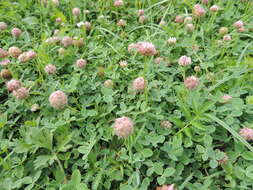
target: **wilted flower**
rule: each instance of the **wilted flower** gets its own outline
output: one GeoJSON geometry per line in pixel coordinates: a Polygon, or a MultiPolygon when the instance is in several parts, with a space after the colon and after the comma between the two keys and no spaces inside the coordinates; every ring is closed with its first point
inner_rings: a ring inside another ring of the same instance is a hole
{"type": "Polygon", "coordinates": [[[192,90],[196,88],[199,84],[199,79],[198,78],[194,76],[189,76],[191,77],[186,78],[184,82],[186,88],[190,90],[192,90]]]}
{"type": "Polygon", "coordinates": [[[144,23],[146,20],[146,16],[145,15],[141,15],[139,18],[139,22],[142,23],[144,23]]]}
{"type": "Polygon", "coordinates": [[[7,24],[4,22],[0,22],[0,30],[5,30],[7,28],[7,24]]]}
{"type": "Polygon", "coordinates": [[[235,29],[236,28],[240,28],[244,26],[244,25],[243,21],[239,20],[240,21],[236,21],[234,24],[235,29]]]}
{"type": "Polygon", "coordinates": [[[221,27],[219,30],[219,34],[222,35],[224,35],[228,33],[228,28],[226,27],[221,27]]]}
{"type": "Polygon", "coordinates": [[[180,15],[178,15],[176,16],[174,21],[177,23],[183,23],[184,21],[184,17],[180,15]]]}
{"type": "Polygon", "coordinates": [[[73,39],[70,37],[67,36],[63,38],[62,41],[63,46],[66,47],[73,45],[73,39]]]}
{"type": "Polygon", "coordinates": [[[127,67],[128,64],[127,61],[120,61],[119,64],[121,68],[123,68],[127,67]]]}
{"type": "Polygon", "coordinates": [[[110,80],[106,80],[104,83],[104,85],[106,88],[110,88],[113,87],[114,84],[112,80],[108,79],[110,80]]]}
{"type": "Polygon", "coordinates": [[[20,54],[18,58],[19,61],[22,62],[26,62],[30,59],[27,57],[27,53],[25,52],[21,54],[20,54]]]}
{"type": "Polygon", "coordinates": [[[162,57],[159,57],[155,58],[154,62],[157,64],[158,64],[163,61],[163,58],[162,57]]]}
{"type": "Polygon", "coordinates": [[[68,100],[67,95],[62,91],[59,90],[54,92],[50,95],[49,100],[50,104],[53,108],[57,109],[61,109],[65,107],[64,106],[67,104],[68,100]]]}
{"type": "Polygon", "coordinates": [[[116,7],[124,6],[122,5],[124,4],[123,0],[115,0],[114,5],[116,7]]]}
{"type": "Polygon", "coordinates": [[[59,0],[52,0],[52,2],[55,6],[59,6],[59,0]]]}
{"type": "Polygon", "coordinates": [[[81,12],[79,8],[74,8],[72,9],[72,13],[75,17],[76,16],[80,15],[81,12]]]}
{"type": "Polygon", "coordinates": [[[56,67],[54,65],[50,64],[49,64],[45,66],[44,71],[49,75],[55,74],[56,70],[56,67]]]}
{"type": "Polygon", "coordinates": [[[18,89],[13,91],[13,95],[18,99],[20,100],[25,99],[29,96],[29,89],[25,88],[26,87],[22,87],[18,89]]]}
{"type": "Polygon", "coordinates": [[[3,79],[8,80],[12,78],[12,76],[11,72],[7,69],[2,69],[0,73],[0,75],[3,79]]]}
{"type": "Polygon", "coordinates": [[[13,79],[9,81],[6,83],[6,86],[9,92],[10,91],[11,92],[20,88],[21,86],[21,82],[15,79],[13,79]]]}
{"type": "Polygon", "coordinates": [[[76,62],[76,67],[79,68],[83,68],[87,65],[87,61],[83,59],[78,59],[76,62]]]}
{"type": "Polygon", "coordinates": [[[8,56],[8,52],[5,50],[1,48],[0,49],[0,58],[3,58],[8,56]]]}
{"type": "MultiPolygon", "coordinates": [[[[223,165],[227,163],[229,159],[229,158],[225,152],[222,153],[224,153],[224,157],[222,159],[218,160],[217,160],[219,164],[219,165],[223,165]]],[[[220,150],[220,152],[221,152],[221,151],[220,150]]]]}
{"type": "Polygon", "coordinates": [[[58,43],[61,39],[59,37],[55,36],[56,37],[51,37],[46,39],[45,41],[46,43],[51,44],[58,43]]]}
{"type": "Polygon", "coordinates": [[[206,13],[205,9],[199,4],[196,4],[193,8],[193,15],[197,17],[200,17],[205,15],[206,13]]]}
{"type": "Polygon", "coordinates": [[[10,47],[8,51],[9,55],[15,58],[16,58],[23,52],[17,47],[14,46],[10,47]]]}
{"type": "Polygon", "coordinates": [[[187,25],[186,23],[186,27],[187,31],[192,32],[194,29],[194,25],[192,23],[188,23],[187,25]]]}
{"type": "Polygon", "coordinates": [[[78,39],[74,39],[73,41],[73,44],[77,47],[82,47],[84,44],[84,39],[82,38],[78,39]]]}
{"type": "Polygon", "coordinates": [[[88,32],[91,28],[91,23],[87,21],[85,22],[84,23],[85,28],[88,32]]]}
{"type": "Polygon", "coordinates": [[[126,25],[126,21],[122,19],[120,19],[117,23],[118,26],[122,27],[126,25]]]}
{"type": "Polygon", "coordinates": [[[138,92],[140,92],[144,91],[146,84],[145,79],[143,77],[140,77],[136,78],[133,82],[133,89],[138,92]]]}
{"type": "Polygon", "coordinates": [[[63,55],[66,51],[64,48],[59,48],[58,51],[59,54],[63,55]]]}
{"type": "Polygon", "coordinates": [[[215,12],[216,12],[220,9],[219,8],[217,5],[213,5],[210,7],[210,11],[215,12]]]}
{"type": "Polygon", "coordinates": [[[122,116],[124,117],[117,118],[115,121],[114,126],[113,124],[114,133],[120,138],[126,138],[133,133],[133,121],[128,117],[122,116]]]}
{"type": "Polygon", "coordinates": [[[230,35],[226,35],[223,37],[223,41],[231,41],[231,36],[230,35]]]}
{"type": "Polygon", "coordinates": [[[184,55],[185,56],[181,56],[178,61],[179,65],[184,66],[186,66],[192,63],[191,58],[184,55]]]}
{"type": "Polygon", "coordinates": [[[137,15],[139,16],[143,16],[145,13],[146,12],[142,9],[141,9],[137,11],[137,15]]]}
{"type": "Polygon", "coordinates": [[[91,12],[89,10],[85,9],[84,11],[83,9],[83,14],[89,14],[91,12]]]}
{"type": "Polygon", "coordinates": [[[35,111],[39,110],[39,105],[38,104],[34,104],[31,106],[31,109],[29,109],[33,112],[37,112],[35,111]]]}
{"type": "Polygon", "coordinates": [[[11,31],[12,36],[17,38],[18,37],[22,34],[22,31],[18,28],[13,28],[11,31]]]}
{"type": "Polygon", "coordinates": [[[248,141],[252,141],[253,139],[253,130],[251,128],[247,128],[245,127],[241,129],[240,130],[239,134],[246,140],[248,141]]]}
{"type": "Polygon", "coordinates": [[[209,3],[209,0],[202,0],[202,3],[206,5],[209,3]]]}
{"type": "Polygon", "coordinates": [[[171,122],[167,120],[162,120],[164,121],[161,121],[160,125],[162,126],[160,127],[167,128],[171,128],[172,126],[171,122]]]}
{"type": "Polygon", "coordinates": [[[171,45],[176,44],[177,40],[175,37],[170,37],[167,41],[167,43],[171,45]]]}
{"type": "Polygon", "coordinates": [[[194,69],[195,72],[200,72],[201,71],[201,67],[199,66],[195,66],[194,69]]]}

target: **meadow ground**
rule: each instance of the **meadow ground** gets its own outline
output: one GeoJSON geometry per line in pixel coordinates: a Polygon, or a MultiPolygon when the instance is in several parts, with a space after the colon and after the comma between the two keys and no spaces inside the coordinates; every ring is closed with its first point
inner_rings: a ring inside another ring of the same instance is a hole
{"type": "Polygon", "coordinates": [[[253,40],[253,1],[248,0],[87,0],[0,0],[0,7],[0,156],[0,190],[167,190],[253,190],[253,185],[253,40]]]}

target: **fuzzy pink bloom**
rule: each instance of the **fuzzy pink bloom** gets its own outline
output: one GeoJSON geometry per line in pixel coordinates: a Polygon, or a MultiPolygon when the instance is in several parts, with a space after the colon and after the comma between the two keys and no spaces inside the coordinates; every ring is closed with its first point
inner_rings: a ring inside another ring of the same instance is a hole
{"type": "Polygon", "coordinates": [[[4,59],[6,60],[0,61],[0,65],[3,66],[7,66],[10,62],[10,60],[8,59],[4,59]]]}
{"type": "Polygon", "coordinates": [[[138,42],[136,45],[137,52],[141,54],[141,55],[148,56],[152,56],[157,54],[156,48],[155,47],[152,43],[148,42],[138,42]]]}
{"type": "Polygon", "coordinates": [[[160,64],[163,60],[163,58],[162,57],[159,57],[155,58],[154,62],[157,64],[160,64]]]}
{"type": "Polygon", "coordinates": [[[177,23],[183,23],[184,21],[184,17],[180,15],[178,15],[176,16],[174,21],[177,23]]]}
{"type": "Polygon", "coordinates": [[[63,46],[66,47],[73,45],[73,39],[71,37],[65,36],[67,37],[63,37],[62,42],[63,46]]]}
{"type": "Polygon", "coordinates": [[[79,59],[75,62],[77,63],[75,64],[77,68],[83,68],[87,65],[87,61],[83,59],[79,59]]]}
{"type": "Polygon", "coordinates": [[[10,91],[11,92],[20,88],[21,86],[21,82],[19,80],[13,79],[9,81],[6,83],[6,86],[9,92],[10,91]]]}
{"type": "Polygon", "coordinates": [[[128,64],[127,61],[120,61],[119,64],[121,68],[123,68],[127,67],[128,64]]]}
{"type": "Polygon", "coordinates": [[[171,45],[176,44],[177,40],[175,37],[170,37],[167,41],[168,44],[171,45]]]}
{"type": "Polygon", "coordinates": [[[169,121],[165,120],[164,120],[162,121],[161,121],[160,125],[162,126],[160,127],[167,128],[171,128],[172,126],[172,125],[169,121]]]}
{"type": "Polygon", "coordinates": [[[199,79],[198,78],[194,76],[189,76],[191,77],[186,78],[184,82],[185,87],[190,90],[192,90],[196,88],[199,84],[199,79]]]}
{"type": "Polygon", "coordinates": [[[181,56],[178,61],[179,65],[184,66],[186,66],[192,63],[191,58],[184,55],[185,56],[181,56]]]}
{"type": "Polygon", "coordinates": [[[231,99],[233,98],[229,95],[227,94],[226,94],[221,98],[226,102],[227,102],[231,99]]]}
{"type": "Polygon", "coordinates": [[[17,38],[18,37],[22,34],[22,31],[18,28],[13,28],[11,31],[12,36],[17,38]]]}
{"type": "Polygon", "coordinates": [[[58,51],[59,54],[62,55],[67,51],[63,48],[59,48],[58,51]]]}
{"type": "Polygon", "coordinates": [[[124,3],[123,0],[115,0],[114,2],[114,6],[117,7],[123,6],[124,3]]]}
{"type": "Polygon", "coordinates": [[[49,64],[45,66],[44,71],[49,75],[55,74],[56,70],[56,67],[54,65],[50,64],[49,64]]]}
{"type": "Polygon", "coordinates": [[[14,47],[10,47],[8,51],[9,55],[13,57],[13,58],[17,58],[22,52],[18,47],[12,46],[14,47]]]}
{"type": "Polygon", "coordinates": [[[50,104],[53,108],[57,109],[61,109],[65,107],[64,106],[67,104],[68,100],[67,95],[62,91],[59,90],[54,92],[50,95],[49,100],[50,104]]]}
{"type": "Polygon", "coordinates": [[[217,5],[213,5],[210,7],[210,11],[215,12],[216,12],[220,9],[219,8],[217,5]]]}
{"type": "Polygon", "coordinates": [[[206,5],[209,3],[209,0],[202,0],[202,3],[206,5]]]}
{"type": "Polygon", "coordinates": [[[35,51],[31,50],[30,50],[26,52],[27,54],[28,59],[30,60],[36,58],[37,55],[35,51]]]}
{"type": "Polygon", "coordinates": [[[205,9],[199,4],[196,4],[193,8],[193,15],[197,17],[201,17],[205,15],[206,13],[205,9]]]}
{"type": "Polygon", "coordinates": [[[174,184],[170,184],[172,185],[164,185],[160,187],[157,187],[156,190],[177,190],[174,188],[174,184]]]}
{"type": "Polygon", "coordinates": [[[139,18],[139,22],[142,23],[144,23],[146,20],[147,19],[145,15],[141,15],[139,18]]]}
{"type": "Polygon", "coordinates": [[[114,84],[112,80],[108,79],[110,80],[106,80],[104,83],[104,85],[106,88],[110,88],[113,87],[114,84]]]}
{"type": "Polygon", "coordinates": [[[18,89],[13,91],[13,94],[16,98],[20,100],[25,99],[29,96],[29,89],[22,87],[18,89]]]}
{"type": "Polygon", "coordinates": [[[140,77],[136,78],[133,82],[133,89],[139,92],[145,91],[144,90],[146,85],[145,79],[143,77],[140,77]]]}
{"type": "Polygon", "coordinates": [[[75,17],[76,16],[80,15],[81,12],[79,8],[74,8],[72,9],[72,13],[75,17]]]}
{"type": "Polygon", "coordinates": [[[63,20],[59,17],[55,19],[56,24],[57,23],[61,23],[62,21],[63,20]]]}
{"type": "Polygon", "coordinates": [[[7,24],[4,22],[0,22],[0,30],[5,30],[7,28],[7,24]]]}
{"type": "Polygon", "coordinates": [[[118,26],[122,27],[126,25],[126,21],[122,19],[120,19],[117,23],[118,26]]]}
{"type": "Polygon", "coordinates": [[[253,130],[250,128],[246,128],[247,127],[240,129],[239,135],[240,134],[245,140],[249,141],[252,141],[253,139],[253,130]]]}
{"type": "Polygon", "coordinates": [[[114,126],[113,124],[114,133],[120,138],[126,138],[133,133],[133,122],[130,118],[123,116],[124,117],[117,118],[115,121],[114,126]]]}
{"type": "Polygon", "coordinates": [[[4,58],[8,56],[8,52],[5,50],[1,48],[0,49],[0,58],[4,58]]]}
{"type": "Polygon", "coordinates": [[[231,36],[230,35],[226,35],[223,37],[223,41],[231,41],[231,36]]]}
{"type": "Polygon", "coordinates": [[[52,0],[52,2],[55,6],[59,6],[59,0],[52,0]]]}
{"type": "Polygon", "coordinates": [[[226,27],[221,27],[219,30],[219,34],[224,35],[228,33],[228,28],[226,27]]]}
{"type": "Polygon", "coordinates": [[[185,16],[184,23],[191,23],[192,21],[192,17],[188,16],[186,18],[185,16]]]}
{"type": "Polygon", "coordinates": [[[186,23],[186,27],[187,31],[192,32],[194,29],[194,25],[192,23],[188,23],[187,25],[186,23]]]}
{"type": "Polygon", "coordinates": [[[236,28],[240,28],[244,26],[244,25],[243,21],[239,20],[240,21],[236,21],[234,24],[235,29],[236,28]]]}
{"type": "Polygon", "coordinates": [[[245,31],[244,27],[240,27],[242,28],[238,28],[237,31],[240,32],[244,32],[245,31]]]}
{"type": "Polygon", "coordinates": [[[142,9],[141,9],[137,11],[137,15],[139,16],[143,16],[145,13],[146,12],[142,9]]]}

